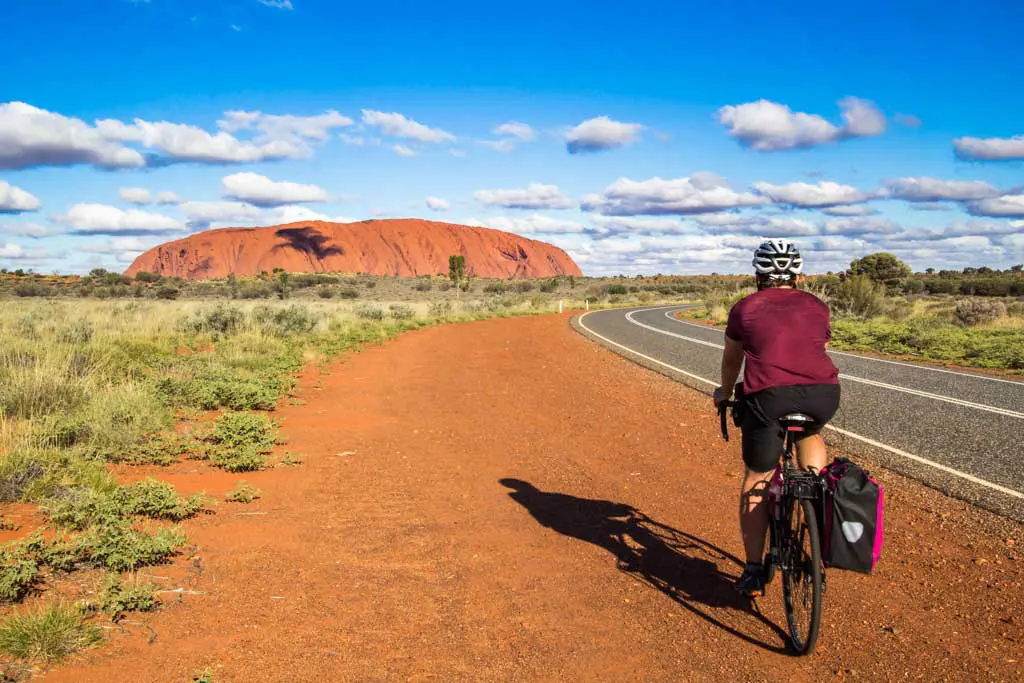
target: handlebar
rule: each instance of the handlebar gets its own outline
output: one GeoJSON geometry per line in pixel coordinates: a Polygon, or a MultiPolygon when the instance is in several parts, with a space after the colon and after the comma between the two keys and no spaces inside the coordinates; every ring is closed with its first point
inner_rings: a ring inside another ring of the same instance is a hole
{"type": "Polygon", "coordinates": [[[723,438],[727,443],[729,440],[729,436],[727,422],[727,411],[739,404],[735,401],[723,401],[719,404],[718,409],[720,419],[721,433],[723,438]]]}

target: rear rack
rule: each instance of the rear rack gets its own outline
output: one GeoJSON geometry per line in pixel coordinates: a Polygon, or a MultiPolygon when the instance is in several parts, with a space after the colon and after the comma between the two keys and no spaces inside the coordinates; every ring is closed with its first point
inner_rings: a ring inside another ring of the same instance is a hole
{"type": "Polygon", "coordinates": [[[787,494],[802,500],[816,500],[821,498],[824,484],[820,477],[810,472],[793,472],[787,474],[784,479],[784,495],[787,494]]]}

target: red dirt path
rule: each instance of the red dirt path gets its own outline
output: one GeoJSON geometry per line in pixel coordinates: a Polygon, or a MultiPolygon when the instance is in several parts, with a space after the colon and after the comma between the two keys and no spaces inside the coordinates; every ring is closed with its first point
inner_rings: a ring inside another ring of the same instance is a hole
{"type": "Polygon", "coordinates": [[[173,588],[181,585],[204,594],[169,599],[161,612],[144,618],[156,634],[132,624],[105,649],[83,655],[44,676],[43,681],[188,681],[196,670],[210,665],[218,683],[252,681],[815,681],[833,677],[866,680],[1020,681],[1024,634],[1020,528],[886,472],[877,472],[890,491],[886,548],[878,572],[870,577],[835,571],[830,573],[820,650],[808,659],[782,653],[780,586],[771,585],[760,618],[737,603],[727,583],[739,572],[735,513],[739,463],[736,443],[722,444],[708,399],[659,375],[643,370],[574,334],[564,318],[546,317],[491,321],[423,330],[351,357],[327,375],[303,378],[305,406],[284,406],[280,412],[289,450],[305,455],[305,465],[241,477],[188,474],[189,462],[164,477],[186,490],[227,491],[239,477],[263,489],[264,497],[250,506],[224,505],[213,515],[185,524],[197,556],[151,570],[173,588]]]}

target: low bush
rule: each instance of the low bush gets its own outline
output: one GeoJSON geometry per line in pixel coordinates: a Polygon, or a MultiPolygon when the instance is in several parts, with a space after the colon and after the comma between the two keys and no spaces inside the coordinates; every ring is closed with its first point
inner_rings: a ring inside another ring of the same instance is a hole
{"type": "Polygon", "coordinates": [[[347,287],[339,289],[338,293],[341,298],[350,300],[359,298],[360,294],[359,290],[353,287],[347,287]]]}
{"type": "Polygon", "coordinates": [[[235,334],[244,326],[246,317],[243,311],[231,306],[221,304],[212,309],[195,313],[193,316],[182,321],[180,328],[183,332],[191,334],[209,333],[218,336],[235,334]]]}
{"type": "Polygon", "coordinates": [[[285,307],[260,306],[253,310],[253,321],[269,334],[283,337],[309,333],[317,326],[317,317],[304,307],[297,305],[285,307]]]}
{"type": "Polygon", "coordinates": [[[269,452],[276,443],[276,428],[274,424],[266,415],[240,412],[223,414],[216,422],[210,439],[222,448],[251,448],[262,453],[269,452]]]}
{"type": "Polygon", "coordinates": [[[409,320],[416,316],[413,307],[403,304],[391,304],[389,308],[389,313],[391,317],[397,320],[409,320]]]}
{"type": "Polygon", "coordinates": [[[31,611],[12,613],[0,626],[0,652],[17,659],[48,664],[57,662],[78,651],[94,646],[102,640],[100,629],[87,622],[82,610],[73,605],[59,602],[31,611]]]}
{"type": "Polygon", "coordinates": [[[110,615],[111,619],[116,622],[127,612],[139,611],[144,612],[153,610],[159,605],[155,593],[157,587],[151,583],[140,583],[136,576],[130,580],[128,585],[124,585],[117,574],[109,574],[105,581],[103,593],[98,606],[104,612],[110,615]]]}
{"type": "Polygon", "coordinates": [[[967,299],[957,302],[954,313],[954,317],[961,325],[971,327],[991,322],[1007,314],[1007,307],[1000,301],[996,301],[976,299],[967,299]]]}
{"type": "Polygon", "coordinates": [[[240,480],[237,484],[235,489],[227,494],[225,498],[226,501],[247,504],[252,502],[260,497],[262,492],[253,487],[243,480],[240,480]]]}

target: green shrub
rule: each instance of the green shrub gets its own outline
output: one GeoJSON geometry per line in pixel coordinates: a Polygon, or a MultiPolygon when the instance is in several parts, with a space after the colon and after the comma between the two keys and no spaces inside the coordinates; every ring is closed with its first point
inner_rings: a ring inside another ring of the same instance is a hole
{"type": "Polygon", "coordinates": [[[162,528],[151,534],[133,527],[128,520],[119,519],[91,527],[79,540],[80,546],[91,563],[118,572],[133,570],[140,567],[164,563],[184,544],[185,536],[175,529],[162,528]]]}
{"type": "Polygon", "coordinates": [[[99,605],[100,609],[111,616],[112,621],[117,621],[125,612],[139,611],[143,612],[154,610],[158,604],[155,594],[157,587],[151,583],[140,583],[134,580],[130,586],[122,585],[120,578],[117,574],[109,574],[105,581],[103,593],[99,605]]]}
{"type": "Polygon", "coordinates": [[[339,296],[343,299],[350,299],[348,300],[359,298],[360,294],[359,290],[352,287],[346,287],[339,290],[339,296]]]}
{"type": "Polygon", "coordinates": [[[237,484],[234,490],[227,494],[225,500],[231,502],[236,502],[246,504],[250,503],[261,497],[261,491],[253,487],[243,480],[240,480],[237,484]]]}
{"type": "Polygon", "coordinates": [[[242,286],[235,291],[235,297],[242,299],[254,299],[267,298],[272,294],[273,290],[268,285],[253,283],[242,286]]]}
{"type": "Polygon", "coordinates": [[[886,308],[885,285],[880,283],[865,275],[856,275],[845,279],[836,290],[832,304],[834,309],[840,314],[850,315],[863,318],[871,318],[882,314],[886,308]]]}
{"type": "Polygon", "coordinates": [[[102,640],[101,631],[94,625],[87,623],[81,610],[73,605],[58,602],[33,611],[12,613],[0,626],[0,652],[17,659],[45,663],[55,663],[78,651],[94,646],[102,640]]]}
{"type": "Polygon", "coordinates": [[[154,273],[145,271],[139,271],[135,276],[136,281],[150,283],[158,282],[163,278],[158,274],[154,273]]]}
{"type": "Polygon", "coordinates": [[[49,287],[40,283],[26,282],[17,284],[13,288],[13,293],[19,297],[45,297],[52,296],[55,292],[49,287]]]}
{"type": "Polygon", "coordinates": [[[16,542],[0,548],[0,602],[13,602],[20,601],[34,585],[39,569],[38,560],[34,552],[23,543],[16,542]]]}
{"type": "Polygon", "coordinates": [[[625,295],[629,292],[626,286],[621,284],[612,284],[614,285],[609,285],[604,288],[605,294],[610,295],[625,295]]]}
{"type": "Polygon", "coordinates": [[[220,468],[232,473],[256,471],[266,468],[267,464],[266,456],[261,452],[250,446],[230,448],[218,448],[211,452],[210,462],[220,468]]]}
{"type": "Polygon", "coordinates": [[[216,421],[212,435],[212,440],[221,447],[230,449],[239,448],[251,448],[262,453],[270,452],[275,444],[276,440],[276,429],[274,424],[266,415],[240,412],[234,412],[223,415],[216,421]]]}
{"type": "Polygon", "coordinates": [[[92,340],[94,332],[91,324],[86,320],[75,320],[62,330],[58,337],[61,342],[68,344],[79,345],[83,345],[88,343],[92,340]]]}
{"type": "Polygon", "coordinates": [[[544,293],[551,293],[555,292],[558,288],[559,282],[557,278],[553,278],[545,282],[540,285],[540,291],[544,293]]]}
{"type": "Polygon", "coordinates": [[[427,292],[433,290],[433,284],[428,280],[422,281],[416,283],[413,287],[414,290],[420,292],[427,292]]]}
{"type": "Polygon", "coordinates": [[[483,287],[483,292],[491,294],[504,294],[507,290],[505,283],[498,281],[496,282],[491,282],[487,284],[483,287]]]}
{"type": "Polygon", "coordinates": [[[453,306],[451,301],[444,300],[434,302],[430,305],[429,312],[429,316],[436,318],[448,318],[453,312],[453,306]]]}
{"type": "Polygon", "coordinates": [[[970,327],[991,322],[1007,314],[1007,307],[1000,301],[994,301],[974,299],[968,299],[957,302],[953,317],[962,325],[970,327]]]}
{"type": "Polygon", "coordinates": [[[184,320],[180,326],[183,332],[192,334],[209,333],[215,335],[229,335],[237,333],[245,324],[245,315],[242,310],[223,304],[221,304],[212,309],[198,312],[191,317],[184,320]]]}
{"type": "Polygon", "coordinates": [[[174,300],[178,298],[180,294],[180,290],[178,288],[171,285],[161,285],[156,292],[156,298],[164,300],[174,300]]]}
{"type": "Polygon", "coordinates": [[[151,478],[146,479],[117,489],[112,496],[113,502],[122,515],[135,515],[164,520],[178,521],[195,516],[204,508],[205,496],[198,493],[187,498],[179,497],[171,484],[151,478]]]}
{"type": "Polygon", "coordinates": [[[515,292],[524,294],[530,292],[534,289],[533,283],[528,281],[523,280],[515,283],[512,288],[515,292]]]}
{"type": "Polygon", "coordinates": [[[326,286],[322,286],[318,288],[317,293],[320,298],[327,299],[331,299],[334,295],[334,290],[330,287],[326,286]]]}
{"type": "Polygon", "coordinates": [[[260,306],[253,311],[253,317],[256,323],[268,334],[285,337],[311,332],[317,326],[317,319],[314,314],[303,307],[296,305],[292,305],[284,308],[267,306],[260,306]]]}
{"type": "Polygon", "coordinates": [[[369,320],[380,321],[385,318],[385,313],[384,309],[378,306],[362,305],[357,308],[355,312],[358,317],[369,320]]]}
{"type": "Polygon", "coordinates": [[[391,317],[397,320],[408,320],[415,317],[415,312],[412,307],[404,304],[390,304],[389,311],[391,317]]]}

